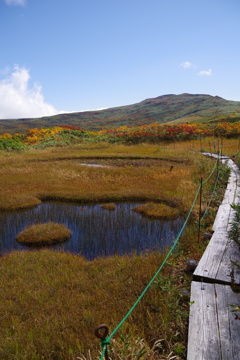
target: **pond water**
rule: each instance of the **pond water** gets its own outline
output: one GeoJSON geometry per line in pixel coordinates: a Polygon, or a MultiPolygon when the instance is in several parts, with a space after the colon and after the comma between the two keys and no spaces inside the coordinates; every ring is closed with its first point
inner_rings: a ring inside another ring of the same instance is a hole
{"type": "Polygon", "coordinates": [[[32,209],[23,210],[15,212],[4,212],[0,213],[0,245],[1,253],[5,253],[15,249],[25,249],[28,247],[18,244],[15,240],[16,235],[28,226],[38,223],[43,223],[51,221],[65,224],[72,232],[70,239],[66,242],[51,248],[82,255],[89,260],[102,256],[130,254],[134,252],[139,253],[149,250],[163,250],[171,245],[182,227],[183,221],[180,219],[169,221],[164,221],[148,219],[131,210],[140,203],[125,203],[117,204],[115,210],[111,211],[101,208],[101,204],[81,206],[76,204],[62,203],[50,203],[43,203],[32,209]]]}

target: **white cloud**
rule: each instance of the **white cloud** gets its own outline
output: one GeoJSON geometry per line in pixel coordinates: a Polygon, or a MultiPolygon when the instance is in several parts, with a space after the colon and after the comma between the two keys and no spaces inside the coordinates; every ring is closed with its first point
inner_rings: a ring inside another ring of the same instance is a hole
{"type": "Polygon", "coordinates": [[[199,76],[205,76],[203,75],[207,76],[211,76],[212,74],[212,70],[210,69],[208,70],[203,70],[198,73],[199,76]]]}
{"type": "Polygon", "coordinates": [[[25,5],[27,0],[5,0],[5,3],[8,5],[18,5],[23,6],[25,5]]]}
{"type": "Polygon", "coordinates": [[[186,69],[189,68],[193,68],[194,66],[191,62],[187,61],[186,61],[182,63],[181,62],[180,66],[186,69]]]}
{"type": "Polygon", "coordinates": [[[34,84],[32,88],[29,87],[29,83],[30,75],[29,71],[23,67],[21,68],[17,65],[15,65],[14,69],[10,75],[2,80],[0,80],[0,119],[15,118],[22,118],[37,117],[54,115],[59,112],[51,105],[45,102],[44,97],[42,93],[42,89],[40,85],[34,84]]]}
{"type": "Polygon", "coordinates": [[[70,111],[62,110],[57,113],[59,114],[74,113],[79,112],[77,113],[82,112],[87,112],[91,111],[89,112],[95,111],[99,111],[109,109],[107,108],[99,108],[95,109],[91,109],[79,110],[70,111]]]}

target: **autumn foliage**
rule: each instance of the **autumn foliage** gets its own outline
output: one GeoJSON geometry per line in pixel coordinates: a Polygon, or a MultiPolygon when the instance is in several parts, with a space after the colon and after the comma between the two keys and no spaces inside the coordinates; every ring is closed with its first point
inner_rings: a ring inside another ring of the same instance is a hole
{"type": "Polygon", "coordinates": [[[195,139],[201,137],[211,136],[220,137],[238,137],[240,134],[240,123],[219,123],[213,126],[207,124],[195,123],[185,123],[172,125],[166,124],[160,124],[156,123],[149,125],[144,125],[137,127],[129,127],[125,126],[115,129],[100,130],[97,135],[104,135],[109,136],[110,139],[121,139],[122,142],[129,143],[152,142],[156,143],[160,141],[171,141],[184,140],[195,139]]]}
{"type": "Polygon", "coordinates": [[[167,124],[161,124],[155,123],[148,125],[143,125],[136,127],[123,126],[115,129],[106,129],[96,132],[86,131],[80,127],[69,125],[65,125],[40,129],[36,128],[29,130],[24,134],[16,134],[12,135],[8,133],[0,135],[0,150],[7,149],[13,149],[18,150],[30,146],[39,146],[43,147],[52,146],[63,146],[86,141],[107,141],[113,143],[118,143],[135,144],[145,142],[157,143],[161,141],[171,141],[186,140],[209,136],[232,138],[240,136],[240,123],[219,122],[213,125],[197,123],[167,124]]]}

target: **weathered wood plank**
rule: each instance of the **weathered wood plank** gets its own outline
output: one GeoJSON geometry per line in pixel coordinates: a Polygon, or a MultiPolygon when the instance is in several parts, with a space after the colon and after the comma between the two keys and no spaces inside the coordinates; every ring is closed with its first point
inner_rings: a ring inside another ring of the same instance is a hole
{"type": "Polygon", "coordinates": [[[219,330],[217,318],[217,311],[215,297],[214,285],[197,282],[192,282],[191,289],[189,324],[188,343],[188,351],[187,360],[217,360],[221,359],[221,347],[219,335],[219,330]]]}
{"type": "Polygon", "coordinates": [[[233,312],[232,313],[233,307],[230,305],[240,305],[240,294],[234,293],[229,286],[224,286],[216,284],[215,286],[217,305],[217,310],[219,327],[220,339],[222,355],[222,359],[240,359],[240,320],[238,320],[233,312]]]}
{"type": "Polygon", "coordinates": [[[240,360],[240,319],[236,318],[230,305],[240,305],[240,293],[233,292],[230,285],[232,282],[240,284],[240,269],[231,263],[235,261],[239,263],[239,246],[233,241],[228,239],[228,232],[234,217],[234,211],[231,207],[232,203],[239,204],[240,177],[238,168],[231,159],[225,158],[225,160],[231,168],[231,172],[229,180],[222,204],[219,208],[213,227],[214,233],[193,275],[194,280],[205,279],[208,283],[193,281],[191,287],[191,303],[189,321],[188,350],[187,360],[240,360]],[[224,283],[229,285],[221,285],[216,283],[224,283]]]}
{"type": "MultiPolygon", "coordinates": [[[[230,283],[231,279],[230,275],[220,279],[218,277],[219,270],[227,244],[227,238],[224,232],[220,233],[220,232],[217,233],[215,232],[212,237],[209,244],[204,253],[193,275],[193,279],[201,278],[206,281],[212,281],[217,279],[218,281],[223,282],[230,283]]],[[[223,270],[220,274],[225,273],[223,270]]]]}
{"type": "Polygon", "coordinates": [[[233,212],[230,204],[228,203],[224,203],[226,204],[221,204],[218,209],[214,222],[212,227],[213,231],[217,231],[222,230],[226,231],[229,221],[229,219],[233,217],[233,212]]]}
{"type": "Polygon", "coordinates": [[[240,320],[236,319],[235,315],[232,311],[231,305],[239,305],[240,301],[240,294],[232,292],[231,286],[215,284],[209,284],[197,282],[192,282],[191,291],[191,301],[189,321],[188,350],[187,360],[240,360],[240,320]]]}
{"type": "Polygon", "coordinates": [[[228,280],[230,284],[231,283],[240,284],[240,269],[235,264],[234,266],[234,262],[240,263],[240,252],[239,247],[235,242],[231,240],[232,241],[228,241],[223,254],[222,260],[215,278],[217,280],[224,281],[228,280]]]}
{"type": "Polygon", "coordinates": [[[229,284],[234,280],[236,283],[240,284],[240,270],[231,263],[239,260],[239,247],[234,242],[229,240],[228,235],[229,230],[234,217],[234,211],[231,206],[231,204],[239,204],[239,194],[240,186],[239,188],[240,178],[238,168],[231,159],[227,159],[228,165],[231,169],[231,173],[229,179],[227,189],[226,189],[223,201],[218,210],[213,226],[214,233],[193,275],[194,280],[202,279],[207,282],[215,282],[229,284]]]}
{"type": "Polygon", "coordinates": [[[229,240],[225,233],[216,232],[213,235],[208,246],[203,255],[193,275],[194,280],[198,279],[202,279],[208,282],[215,282],[229,284],[234,280],[235,284],[240,284],[240,269],[232,263],[235,262],[239,262],[239,246],[233,241],[229,240]]]}

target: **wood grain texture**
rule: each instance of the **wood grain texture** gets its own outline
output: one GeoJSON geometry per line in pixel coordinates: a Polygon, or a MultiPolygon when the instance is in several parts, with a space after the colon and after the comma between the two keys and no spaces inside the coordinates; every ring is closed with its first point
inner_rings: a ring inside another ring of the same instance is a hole
{"type": "Polygon", "coordinates": [[[197,282],[192,281],[191,296],[190,316],[188,340],[188,351],[187,360],[240,360],[240,320],[236,318],[232,305],[236,305],[240,304],[240,294],[233,292],[230,286],[226,285],[212,284],[197,282]]]}
{"type": "Polygon", "coordinates": [[[231,206],[231,204],[239,204],[240,177],[238,168],[232,160],[225,157],[222,161],[227,163],[231,170],[227,186],[222,203],[219,207],[213,226],[214,233],[193,275],[193,280],[203,280],[207,282],[212,282],[216,283],[229,284],[233,281],[240,285],[240,269],[232,263],[239,260],[239,246],[234,241],[229,240],[228,233],[232,222],[234,218],[234,211],[231,206]]]}
{"type": "Polygon", "coordinates": [[[213,226],[214,232],[206,249],[193,275],[193,281],[191,286],[191,290],[188,343],[188,360],[240,360],[240,314],[237,315],[233,312],[234,306],[240,306],[240,294],[233,291],[234,288],[239,290],[240,278],[240,269],[233,262],[240,263],[240,250],[238,245],[228,237],[228,232],[234,217],[234,211],[230,204],[239,204],[240,180],[239,170],[232,160],[224,156],[223,162],[226,162],[231,169],[231,173],[222,203],[219,207],[213,226]]]}

